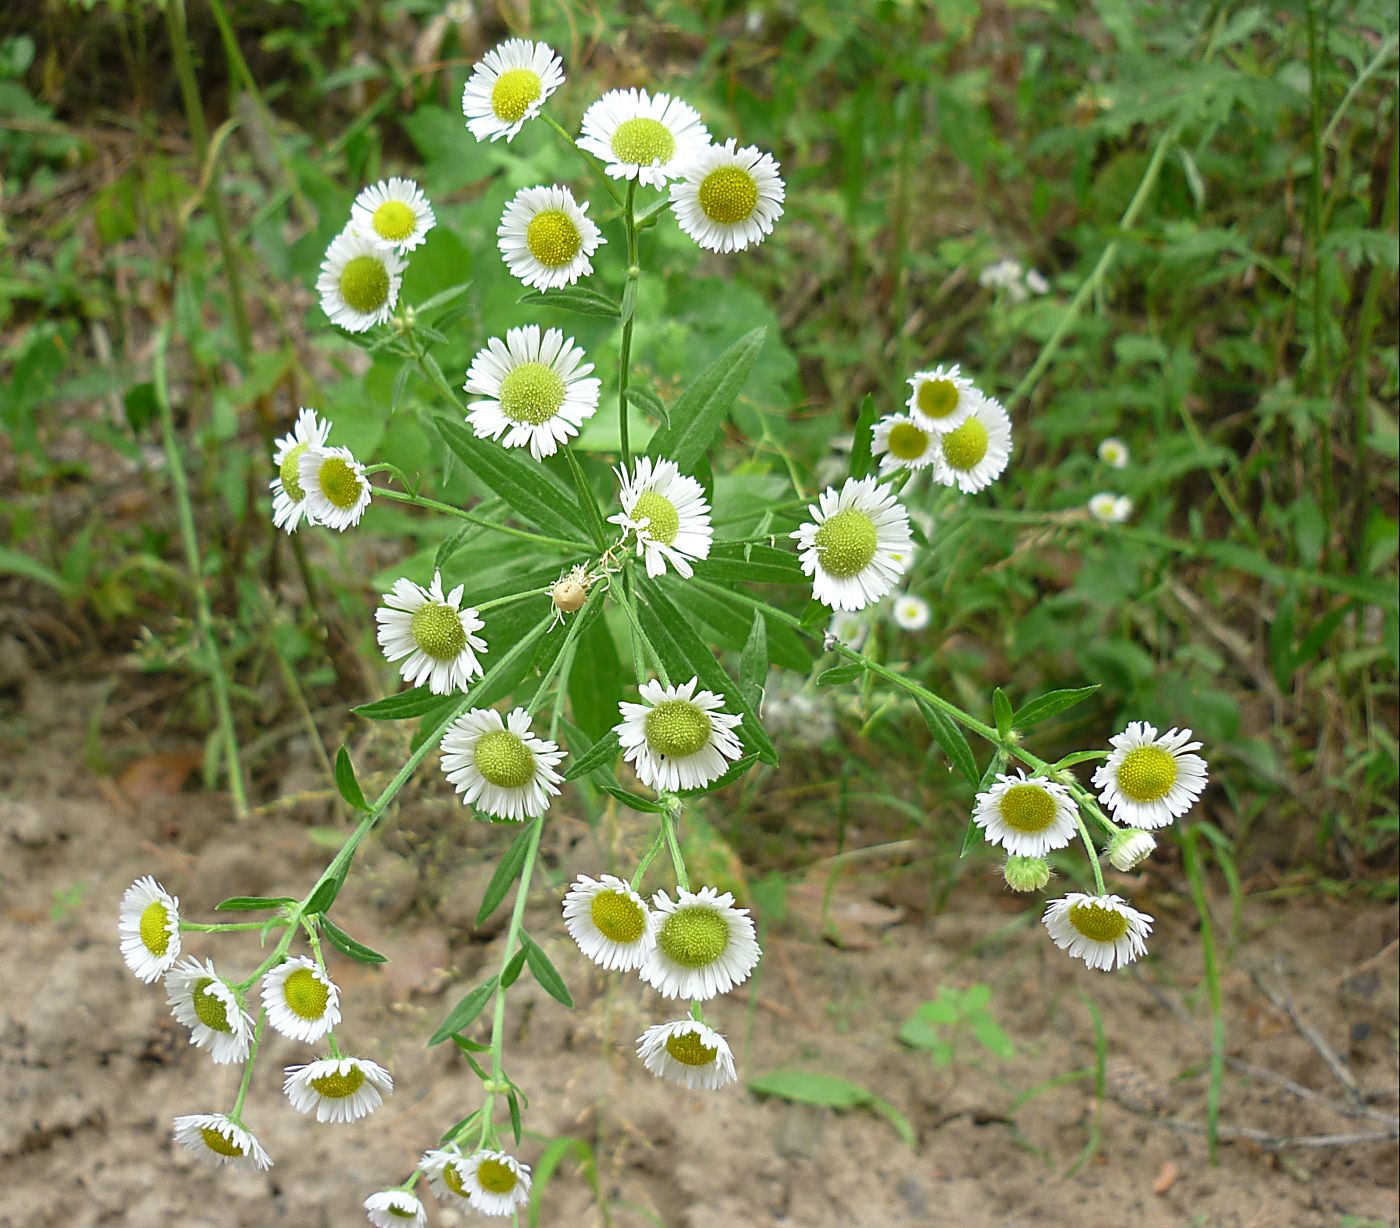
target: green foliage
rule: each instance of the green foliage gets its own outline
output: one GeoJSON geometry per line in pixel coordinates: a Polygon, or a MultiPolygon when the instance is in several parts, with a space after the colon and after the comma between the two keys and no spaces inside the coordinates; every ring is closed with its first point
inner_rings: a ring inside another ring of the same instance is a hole
{"type": "Polygon", "coordinates": [[[928,1051],[935,1066],[947,1067],[956,1064],[958,1040],[970,1035],[986,1053],[1004,1061],[1017,1055],[1015,1045],[1000,1026],[991,1010],[991,987],[985,984],[976,984],[964,990],[942,987],[936,998],[922,1003],[900,1026],[898,1037],[903,1044],[928,1051]]]}
{"type": "Polygon", "coordinates": [[[747,1086],[755,1094],[775,1097],[792,1102],[810,1104],[840,1110],[862,1107],[872,1110],[888,1120],[902,1140],[911,1147],[917,1146],[917,1137],[910,1122],[897,1108],[861,1085],[837,1076],[823,1073],[792,1070],[778,1070],[749,1079],[747,1086]]]}

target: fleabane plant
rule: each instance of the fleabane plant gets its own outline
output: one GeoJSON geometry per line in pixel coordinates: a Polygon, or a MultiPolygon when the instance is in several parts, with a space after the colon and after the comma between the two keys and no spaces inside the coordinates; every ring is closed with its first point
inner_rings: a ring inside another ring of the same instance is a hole
{"type": "Polygon", "coordinates": [[[1047,856],[1082,843],[1095,889],[1051,901],[1043,919],[1053,943],[1098,970],[1142,957],[1153,921],[1106,888],[1099,854],[1128,871],[1153,852],[1152,832],[1181,817],[1204,789],[1207,769],[1189,732],[1133,722],[1109,747],[1046,762],[1023,746],[1023,730],[1087,697],[1093,687],[1044,695],[1015,710],[997,690],[989,724],[879,659],[872,630],[882,615],[904,636],[921,635],[937,617],[918,589],[921,568],[937,555],[937,524],[1005,475],[1014,447],[1009,411],[953,363],[920,369],[883,418],[867,399],[844,474],[819,491],[794,487],[789,498],[732,516],[715,504],[713,447],[763,344],[763,329],[738,338],[669,405],[633,379],[632,346],[647,231],[668,221],[717,258],[748,260],[781,221],[786,192],[777,158],[730,135],[714,138],[697,109],[669,93],[613,89],[586,108],[576,137],[550,111],[565,70],[552,48],[517,38],[486,54],[464,89],[463,158],[480,142],[559,139],[578,162],[578,181],[524,186],[507,202],[496,231],[501,260],[525,291],[520,302],[611,321],[619,333],[619,365],[605,376],[566,328],[491,320],[467,369],[450,377],[436,356],[465,285],[413,306],[399,302],[407,262],[431,256],[440,218],[416,181],[398,177],[360,188],[316,282],[326,318],[364,346],[402,360],[401,389],[415,379],[442,450],[491,494],[468,505],[430,496],[392,464],[353,455],[314,408],[303,408],[271,458],[272,519],[280,531],[350,531],[385,501],[416,507],[443,527],[431,574],[399,575],[379,599],[374,638],[407,688],[354,709],[369,721],[418,720],[411,752],[373,801],[365,797],[346,749],[336,756],[335,784],[360,821],[310,889],[298,897],[230,897],[216,908],[258,914],[258,920],[193,922],[163,885],[146,876],[130,887],[120,907],[120,950],[135,976],[164,982],[174,1015],[213,1062],[243,1066],[232,1106],[177,1119],[176,1140],[213,1162],[263,1170],[272,1162],[244,1119],[255,1063],[268,1026],[312,1051],[282,1073],[282,1091],[295,1110],[328,1126],[361,1121],[395,1092],[391,1073],[340,1035],[352,1015],[326,956],[383,962],[331,918],[358,849],[409,780],[436,754],[441,788],[477,820],[505,827],[500,861],[478,905],[478,925],[515,895],[498,968],[464,992],[427,1041],[454,1044],[479,1085],[468,1112],[425,1148],[403,1182],[364,1192],[371,1223],[423,1222],[422,1185],[452,1207],[505,1218],[529,1203],[532,1168],[521,1155],[526,1095],[506,1072],[507,994],[526,971],[566,1009],[574,1005],[565,976],[523,925],[546,822],[571,789],[594,788],[648,817],[652,830],[615,873],[580,874],[559,900],[576,959],[635,982],[656,1018],[635,1041],[639,1068],[688,1090],[715,1094],[738,1079],[737,1062],[717,1018],[723,997],[750,981],[763,957],[753,916],[728,890],[690,878],[680,839],[689,806],[779,757],[758,716],[770,667],[834,653],[825,683],[868,680],[914,700],[936,742],[974,790],[964,851],[980,837],[1006,850],[1005,880],[1014,891],[1042,891],[1051,879],[1047,856]],[[257,932],[269,950],[244,977],[183,950],[185,936],[257,932]],[[615,412],[617,447],[600,454],[579,447],[586,422],[615,412]],[[592,258],[607,243],[626,253],[622,285],[599,284],[592,258]],[[732,669],[699,626],[748,628],[732,669]],[[788,585],[798,610],[760,595],[756,584],[788,585]],[[1097,797],[1072,772],[1092,760],[1097,797]],[[965,730],[992,747],[980,765],[965,730]]]}

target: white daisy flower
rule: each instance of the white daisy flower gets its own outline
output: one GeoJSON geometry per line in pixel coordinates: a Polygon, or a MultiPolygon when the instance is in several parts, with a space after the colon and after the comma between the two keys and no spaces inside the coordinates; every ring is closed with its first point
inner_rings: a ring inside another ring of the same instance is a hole
{"type": "Polygon", "coordinates": [[[225,1114],[196,1114],[180,1116],[174,1119],[174,1140],[183,1147],[215,1165],[226,1165],[249,1171],[267,1171],[272,1165],[272,1161],[257,1139],[240,1124],[225,1114]]]}
{"type": "Polygon", "coordinates": [[[975,493],[995,481],[1005,470],[1013,449],[1010,418],[1005,409],[994,399],[973,393],[969,415],[958,428],[941,433],[934,451],[933,476],[943,486],[955,486],[965,493],[975,493]]]}
{"type": "Polygon", "coordinates": [[[376,1228],[404,1228],[411,1224],[413,1228],[424,1228],[427,1223],[426,1210],[421,1201],[412,1193],[406,1190],[399,1189],[374,1193],[367,1197],[363,1205],[368,1219],[376,1228]]]}
{"type": "Polygon", "coordinates": [[[141,981],[149,984],[163,975],[176,963],[182,951],[178,898],[168,893],[156,879],[148,875],[137,880],[124,892],[120,907],[118,924],[121,952],[127,965],[141,981]]]}
{"type": "Polygon", "coordinates": [[[1097,520],[1107,523],[1123,523],[1130,517],[1133,509],[1133,502],[1129,497],[1103,491],[1091,497],[1087,505],[1090,514],[1097,520]]]}
{"type": "Polygon", "coordinates": [[[476,654],[486,652],[487,642],[475,633],[485,626],[475,608],[462,608],[463,584],[444,595],[440,571],[436,571],[427,589],[405,578],[396,580],[390,592],[382,595],[382,605],[376,610],[377,640],[387,660],[400,663],[399,673],[412,686],[427,686],[433,694],[444,695],[467,690],[473,680],[484,672],[476,654]]]}
{"type": "Polygon", "coordinates": [[[706,886],[697,893],[679,889],[674,903],[663,890],[653,897],[653,907],[658,912],[655,942],[640,970],[641,978],[666,998],[709,999],[746,981],[761,956],[749,910],[735,908],[732,894],[706,886]]]}
{"type": "Polygon", "coordinates": [[[592,272],[591,255],[606,241],[595,224],[586,214],[588,203],[579,204],[566,186],[522,188],[507,205],[497,231],[499,248],[510,272],[525,284],[543,291],[572,284],[592,272]]]}
{"type": "Polygon", "coordinates": [[[568,932],[585,955],[602,968],[614,971],[630,971],[640,966],[654,940],[655,924],[648,906],[626,881],[611,875],[603,875],[600,881],[584,875],[576,879],[563,901],[563,914],[568,932]]]}
{"type": "Polygon", "coordinates": [[[893,603],[891,613],[893,620],[901,629],[912,632],[924,630],[929,626],[931,619],[931,611],[927,602],[914,594],[904,593],[896,596],[893,603]]]}
{"type": "Polygon", "coordinates": [[[322,264],[317,286],[322,308],[334,323],[352,333],[361,333],[388,320],[396,306],[406,264],[398,252],[352,226],[341,232],[331,243],[322,264]]]}
{"type": "Polygon", "coordinates": [[[959,364],[952,364],[917,373],[907,381],[912,389],[906,405],[910,417],[919,425],[932,432],[944,432],[957,428],[970,416],[977,393],[972,381],[960,373],[959,364]]]}
{"type": "Polygon", "coordinates": [[[889,473],[901,468],[918,471],[933,463],[938,435],[919,423],[910,415],[888,415],[877,422],[873,429],[872,454],[880,459],[881,473],[889,473]]]}
{"type": "Polygon", "coordinates": [[[379,242],[402,254],[413,251],[425,241],[427,232],[435,226],[435,215],[424,193],[415,181],[396,177],[367,187],[360,192],[352,206],[352,224],[379,242]]]}
{"type": "Polygon", "coordinates": [[[623,511],[608,518],[620,528],[635,535],[636,555],[644,558],[648,576],[656,577],[665,573],[668,564],[682,577],[689,578],[694,574],[688,560],[708,558],[713,533],[709,507],[702,485],[691,476],[681,474],[673,461],[641,457],[634,460],[630,476],[622,466],[615,471],[621,487],[619,498],[623,511]]]}
{"type": "Polygon", "coordinates": [[[1131,722],[1126,730],[1110,739],[1112,754],[1094,773],[1093,784],[1100,789],[1099,799],[1112,810],[1114,819],[1134,827],[1149,830],[1165,827],[1188,811],[1203,792],[1208,779],[1206,761],[1194,753],[1202,744],[1191,740],[1192,730],[1171,729],[1159,737],[1155,727],[1144,722],[1131,722]]]}
{"type": "Polygon", "coordinates": [[[912,548],[908,515],[892,494],[879,488],[873,475],[860,479],[847,478],[840,491],[828,487],[820,496],[817,505],[808,505],[813,519],[789,535],[797,540],[802,570],[812,578],[815,599],[836,610],[858,610],[875,602],[888,593],[905,568],[892,555],[912,548]]]}
{"type": "Polygon", "coordinates": [[[601,385],[599,378],[587,378],[594,369],[582,349],[555,327],[542,333],[537,324],[509,330],[504,341],[493,337],[476,355],[466,376],[465,392],[487,398],[470,402],[467,418],[478,438],[502,439],[503,447],[527,447],[537,460],[555,453],[560,444],[566,443],[597,410],[601,385]]]}
{"type": "Polygon", "coordinates": [[[298,478],[305,498],[307,520],[342,532],[358,524],[371,500],[371,488],[363,467],[346,447],[320,447],[307,449],[298,461],[298,478]]]}
{"type": "Polygon", "coordinates": [[[762,242],[783,210],[785,188],[776,159],[754,147],[737,148],[734,139],[702,149],[683,169],[682,181],[670,185],[670,200],[680,228],[702,248],[723,253],[739,251],[762,242]]]}
{"type": "Polygon", "coordinates": [[[1099,443],[1097,453],[1100,460],[1115,469],[1125,469],[1130,462],[1130,452],[1125,442],[1115,437],[1109,437],[1099,443]]]}
{"type": "Polygon", "coordinates": [[[509,143],[526,122],[538,115],[544,103],[563,83],[565,78],[560,57],[547,45],[522,39],[511,39],[490,51],[476,64],[464,90],[462,107],[469,131],[478,141],[505,138],[509,143]]]}
{"type": "Polygon", "coordinates": [[[1151,932],[1153,918],[1132,908],[1119,897],[1111,894],[1098,896],[1075,892],[1048,904],[1042,920],[1054,943],[1072,956],[1083,960],[1089,967],[1107,971],[1131,963],[1146,953],[1146,936],[1151,932]]]}
{"type": "Polygon", "coordinates": [[[463,1212],[470,1208],[470,1192],[467,1185],[468,1160],[454,1144],[446,1149],[435,1149],[427,1151],[420,1159],[419,1166],[423,1171],[435,1196],[444,1204],[463,1212]]]}
{"type": "Polygon", "coordinates": [[[300,459],[308,450],[325,448],[332,424],[321,419],[314,410],[302,407],[292,432],[277,440],[273,461],[280,472],[269,484],[274,496],[273,511],[274,526],[290,534],[296,531],[302,521],[313,523],[300,481],[299,470],[300,459]]]}
{"type": "Polygon", "coordinates": [[[709,135],[697,111],[684,102],[665,94],[649,95],[645,89],[610,90],[588,108],[583,117],[579,147],[601,159],[608,176],[660,188],[670,179],[678,178],[694,158],[709,146],[709,135]]]}
{"type": "Polygon", "coordinates": [[[976,796],[973,819],[988,841],[1004,848],[1009,854],[1027,857],[1043,857],[1047,852],[1067,846],[1077,834],[1078,828],[1076,807],[1066,788],[1059,783],[1040,777],[1028,778],[1022,769],[1016,775],[998,774],[992,787],[976,796]]]}
{"type": "Polygon", "coordinates": [[[1141,864],[1155,851],[1156,841],[1148,831],[1132,828],[1116,831],[1110,840],[1107,853],[1110,863],[1121,872],[1129,872],[1141,864]]]}
{"type": "Polygon", "coordinates": [[[827,640],[837,642],[855,651],[859,651],[868,635],[870,627],[870,618],[863,613],[852,611],[838,610],[830,621],[826,635],[827,640]]]}
{"type": "Polygon", "coordinates": [[[295,1109],[306,1115],[314,1110],[317,1122],[352,1122],[367,1115],[382,1104],[384,1096],[393,1092],[393,1081],[389,1072],[372,1061],[351,1057],[318,1060],[308,1064],[289,1067],[285,1070],[284,1092],[295,1109]]]}
{"type": "Polygon", "coordinates": [[[1025,273],[1024,282],[1026,288],[1031,294],[1042,296],[1049,292],[1050,285],[1047,279],[1039,270],[1032,268],[1025,273]]]}
{"type": "Polygon", "coordinates": [[[442,769],[465,803],[493,817],[517,821],[540,816],[548,807],[550,798],[559,794],[560,774],[554,770],[566,755],[555,742],[539,738],[531,732],[531,717],[525,708],[517,707],[504,718],[493,709],[474,709],[453,721],[441,740],[442,769]]]}
{"type": "Polygon", "coordinates": [[[506,1153],[483,1148],[469,1156],[455,1158],[449,1169],[461,1178],[466,1198],[471,1208],[480,1214],[492,1217],[508,1217],[528,1202],[531,1183],[530,1168],[506,1153]]]}
{"type": "Polygon", "coordinates": [[[647,1069],[657,1076],[694,1090],[716,1090],[734,1082],[737,1076],[731,1051],[723,1035],[694,1019],[684,1019],[679,1021],[654,1025],[648,1028],[638,1040],[637,1052],[647,1069]]]}
{"type": "Polygon", "coordinates": [[[743,749],[733,730],[742,720],[723,711],[723,697],[706,690],[697,691],[698,679],[694,677],[682,686],[665,686],[658,680],[650,680],[639,687],[642,703],[620,702],[621,721],[615,728],[627,762],[632,763],[640,781],[660,793],[703,787],[725,773],[729,762],[739,758],[743,749]]]}
{"type": "Polygon", "coordinates": [[[211,961],[188,958],[176,964],[166,976],[165,984],[168,1000],[177,1021],[191,1030],[191,1044],[210,1051],[213,1062],[222,1065],[242,1062],[247,1059],[253,1030],[252,1020],[240,1004],[232,986],[220,978],[211,961]]]}
{"type": "Polygon", "coordinates": [[[1020,263],[1010,258],[1003,258],[983,270],[978,279],[979,285],[1007,291],[1010,298],[1015,302],[1021,302],[1027,297],[1026,288],[1022,283],[1024,270],[1020,263]]]}
{"type": "Polygon", "coordinates": [[[266,974],[262,982],[261,997],[270,1025],[283,1035],[308,1043],[319,1041],[340,1022],[339,989],[314,962],[304,957],[292,957],[266,974]]]}

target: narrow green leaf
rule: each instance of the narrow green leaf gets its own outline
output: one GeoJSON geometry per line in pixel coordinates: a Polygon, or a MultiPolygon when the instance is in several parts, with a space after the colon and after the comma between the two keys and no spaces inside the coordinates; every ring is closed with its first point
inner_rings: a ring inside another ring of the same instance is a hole
{"type": "Polygon", "coordinates": [[[422,303],[415,306],[415,313],[420,318],[440,307],[448,304],[464,295],[470,288],[472,282],[468,281],[446,289],[431,297],[422,303]]]}
{"type": "Polygon", "coordinates": [[[523,930],[520,936],[526,955],[526,960],[535,979],[547,993],[568,1008],[572,1008],[574,1003],[565,983],[545,953],[523,930]]]}
{"type": "Polygon", "coordinates": [[[325,915],[320,918],[320,927],[328,941],[343,954],[362,963],[371,964],[388,963],[386,957],[354,939],[325,915]]]}
{"type": "Polygon", "coordinates": [[[747,583],[810,584],[811,580],[802,572],[800,562],[794,552],[760,544],[739,545],[720,542],[715,545],[709,558],[695,563],[694,570],[698,577],[715,581],[747,583]]]}
{"type": "Polygon", "coordinates": [[[966,738],[961,731],[947,716],[920,699],[918,705],[932,736],[936,740],[955,769],[971,784],[976,786],[980,778],[975,758],[966,738]]]}
{"type": "Polygon", "coordinates": [[[663,813],[666,807],[656,800],[647,798],[620,787],[604,783],[600,783],[598,787],[603,791],[633,809],[645,813],[663,813]]]}
{"type": "Polygon", "coordinates": [[[520,833],[502,856],[483,894],[475,921],[476,926],[481,926],[500,904],[519,874],[525,859],[533,830],[533,823],[520,833]]]}
{"type": "Polygon", "coordinates": [[[1014,713],[1011,724],[1016,728],[1025,729],[1076,705],[1100,689],[1096,684],[1086,687],[1055,690],[1031,699],[1014,713]]]}
{"type": "Polygon", "coordinates": [[[340,794],[349,805],[358,810],[365,811],[369,808],[358,783],[353,766],[347,750],[343,744],[338,750],[335,765],[335,781],[340,794]]]}
{"type": "Polygon", "coordinates": [[[1053,766],[1054,770],[1066,769],[1082,763],[1108,758],[1108,752],[1102,751],[1084,751],[1070,754],[1057,761],[1053,766]]]}
{"type": "Polygon", "coordinates": [[[657,430],[648,449],[648,455],[673,459],[682,473],[690,473],[707,451],[754,364],[767,330],[759,327],[742,337],[727,349],[689,385],[673,408],[668,422],[657,430]]]}
{"type": "Polygon", "coordinates": [[[629,386],[625,394],[627,400],[648,415],[664,423],[669,423],[669,414],[663,401],[655,391],[645,386],[629,386]]]}
{"type": "Polygon", "coordinates": [[[464,1054],[468,1055],[490,1051],[490,1045],[471,1040],[458,1034],[454,1034],[451,1038],[453,1042],[464,1054]]]}
{"type": "Polygon", "coordinates": [[[564,775],[565,780],[575,780],[601,767],[611,764],[620,752],[620,744],[616,733],[609,730],[582,756],[572,763],[564,775]]]}
{"type": "Polygon", "coordinates": [[[501,985],[505,988],[509,988],[515,983],[524,967],[526,959],[526,951],[523,947],[515,953],[501,974],[501,985]]]}
{"type": "Polygon", "coordinates": [[[579,506],[583,510],[588,530],[596,543],[600,546],[605,546],[608,538],[608,530],[598,505],[597,499],[589,483],[580,461],[574,450],[567,446],[562,449],[577,493],[579,506]]]}
{"type": "Polygon", "coordinates": [[[871,470],[873,462],[873,429],[878,416],[874,394],[867,394],[863,400],[854,429],[850,465],[850,476],[857,479],[866,477],[871,470]]]}
{"type": "Polygon", "coordinates": [[[1008,699],[999,686],[993,692],[993,703],[995,722],[998,732],[1003,739],[1009,738],[1012,728],[1012,709],[1008,699]]]}
{"type": "Polygon", "coordinates": [[[479,1118],[481,1110],[477,1109],[466,1115],[447,1130],[439,1139],[439,1145],[443,1146],[455,1139],[473,1122],[479,1118]]]}
{"type": "Polygon", "coordinates": [[[215,906],[215,911],[256,911],[281,909],[284,905],[299,903],[295,899],[283,897],[236,896],[222,901],[215,906]]]}
{"type": "Polygon", "coordinates": [[[427,687],[416,687],[350,709],[354,714],[373,720],[387,721],[409,719],[425,716],[451,707],[458,697],[453,695],[445,696],[433,694],[427,687]]]}
{"type": "Polygon", "coordinates": [[[588,316],[618,318],[622,312],[618,303],[600,292],[587,286],[566,286],[544,291],[531,291],[518,298],[518,303],[525,305],[542,306],[588,316]]]}
{"type": "Polygon", "coordinates": [[[761,612],[755,611],[750,631],[741,656],[738,682],[751,708],[760,708],[769,668],[769,660],[766,629],[766,622],[761,612]]]}
{"type": "Polygon", "coordinates": [[[625,285],[619,313],[621,321],[625,324],[633,318],[635,311],[639,283],[637,279],[629,277],[625,285]]]}
{"type": "Polygon", "coordinates": [[[864,666],[853,663],[835,666],[827,669],[817,676],[816,685],[820,687],[843,685],[858,679],[865,673],[864,666]]]}
{"type": "Polygon", "coordinates": [[[827,1074],[790,1070],[779,1070],[750,1079],[747,1086],[755,1094],[772,1096],[792,1102],[811,1104],[839,1110],[861,1107],[870,1108],[887,1118],[903,1140],[912,1147],[917,1141],[912,1127],[907,1118],[893,1106],[864,1087],[848,1080],[827,1074]]]}
{"type": "Polygon", "coordinates": [[[666,593],[684,616],[697,615],[715,634],[715,638],[722,647],[741,653],[751,630],[752,612],[757,609],[762,612],[766,625],[768,655],[774,665],[805,675],[810,672],[812,660],[805,641],[785,622],[775,617],[740,584],[722,584],[694,579],[685,582],[668,580],[663,582],[666,593]]]}
{"type": "Polygon", "coordinates": [[[345,871],[348,867],[348,862],[346,867],[339,873],[322,881],[316,888],[304,907],[304,915],[311,916],[325,913],[332,905],[345,879],[345,871]]]}
{"type": "Polygon", "coordinates": [[[446,1016],[427,1042],[428,1047],[433,1047],[466,1027],[481,1014],[497,985],[497,977],[493,976],[485,982],[468,992],[446,1016]]]}
{"type": "Polygon", "coordinates": [[[15,574],[48,587],[63,597],[72,598],[77,588],[57,572],[23,552],[6,547],[0,547],[0,574],[15,574]]]}

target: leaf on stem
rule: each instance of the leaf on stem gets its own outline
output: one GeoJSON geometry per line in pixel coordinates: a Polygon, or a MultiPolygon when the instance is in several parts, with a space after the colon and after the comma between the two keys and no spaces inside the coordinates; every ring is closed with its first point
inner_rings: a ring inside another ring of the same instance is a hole
{"type": "Polygon", "coordinates": [[[445,710],[453,705],[458,697],[454,695],[443,696],[435,694],[425,687],[415,687],[408,690],[351,708],[352,713],[372,720],[387,721],[411,719],[445,710]]]}
{"type": "Polygon", "coordinates": [[[503,855],[494,872],[483,894],[476,918],[475,925],[480,927],[500,904],[521,871],[535,827],[540,820],[535,820],[534,824],[521,831],[503,855]]]}
{"type": "Polygon", "coordinates": [[[618,318],[622,313],[619,304],[603,293],[586,286],[564,286],[546,291],[529,291],[517,300],[522,305],[541,306],[588,316],[612,318],[618,318]]]}
{"type": "Polygon", "coordinates": [[[958,727],[943,713],[920,699],[918,705],[931,734],[938,743],[956,770],[975,788],[979,782],[980,777],[975,758],[966,738],[958,727]]]}
{"type": "Polygon", "coordinates": [[[236,896],[222,901],[215,906],[215,911],[258,911],[279,909],[288,904],[295,905],[298,901],[289,897],[236,896]]]}
{"type": "Polygon", "coordinates": [[[912,1125],[899,1110],[863,1086],[842,1078],[822,1073],[788,1070],[778,1070],[748,1080],[748,1089],[758,1095],[772,1096],[792,1102],[811,1104],[839,1110],[864,1107],[879,1113],[889,1121],[904,1142],[913,1147],[918,1142],[912,1125]]]}
{"type": "Polygon", "coordinates": [[[739,684],[750,707],[756,709],[760,708],[769,667],[769,658],[765,620],[761,612],[755,611],[749,635],[741,655],[739,677],[739,684]]]}
{"type": "Polygon", "coordinates": [[[348,804],[359,811],[367,811],[369,807],[358,783],[353,765],[346,747],[342,745],[338,750],[334,768],[335,782],[341,795],[348,804]]]}
{"type": "Polygon", "coordinates": [[[690,384],[674,406],[668,421],[654,434],[648,449],[648,456],[672,459],[683,473],[689,473],[707,451],[755,362],[767,331],[761,327],[746,334],[728,348],[690,384]]]}
{"type": "Polygon", "coordinates": [[[669,424],[669,415],[664,403],[658,394],[647,386],[629,386],[625,393],[626,399],[646,414],[659,420],[664,424],[669,424]]]}
{"type": "Polygon", "coordinates": [[[1055,690],[1032,699],[1015,711],[1010,721],[1014,727],[1024,729],[1077,705],[1100,689],[1098,683],[1087,687],[1055,690]]]}
{"type": "Polygon", "coordinates": [[[873,468],[873,430],[878,414],[874,395],[868,393],[863,400],[854,429],[850,462],[850,477],[856,479],[865,478],[873,468]]]}
{"type": "Polygon", "coordinates": [[[446,1016],[427,1042],[428,1047],[433,1047],[469,1025],[481,1014],[497,985],[498,979],[495,975],[468,992],[446,1016]]]}
{"type": "Polygon", "coordinates": [[[386,957],[354,939],[345,931],[323,914],[319,923],[322,931],[329,942],[343,954],[359,962],[369,964],[388,963],[386,957]]]}
{"type": "Polygon", "coordinates": [[[999,687],[994,690],[993,697],[993,703],[995,722],[1000,737],[1004,740],[1010,737],[1012,730],[1012,711],[1010,703],[1003,691],[999,687]]]}
{"type": "Polygon", "coordinates": [[[563,776],[565,780],[575,780],[601,767],[612,764],[620,752],[620,743],[615,730],[609,730],[583,755],[572,763],[563,776]]]}
{"type": "Polygon", "coordinates": [[[544,990],[563,1005],[569,1008],[574,1006],[573,1000],[562,978],[545,953],[523,930],[520,935],[527,963],[534,977],[544,990]]]}

